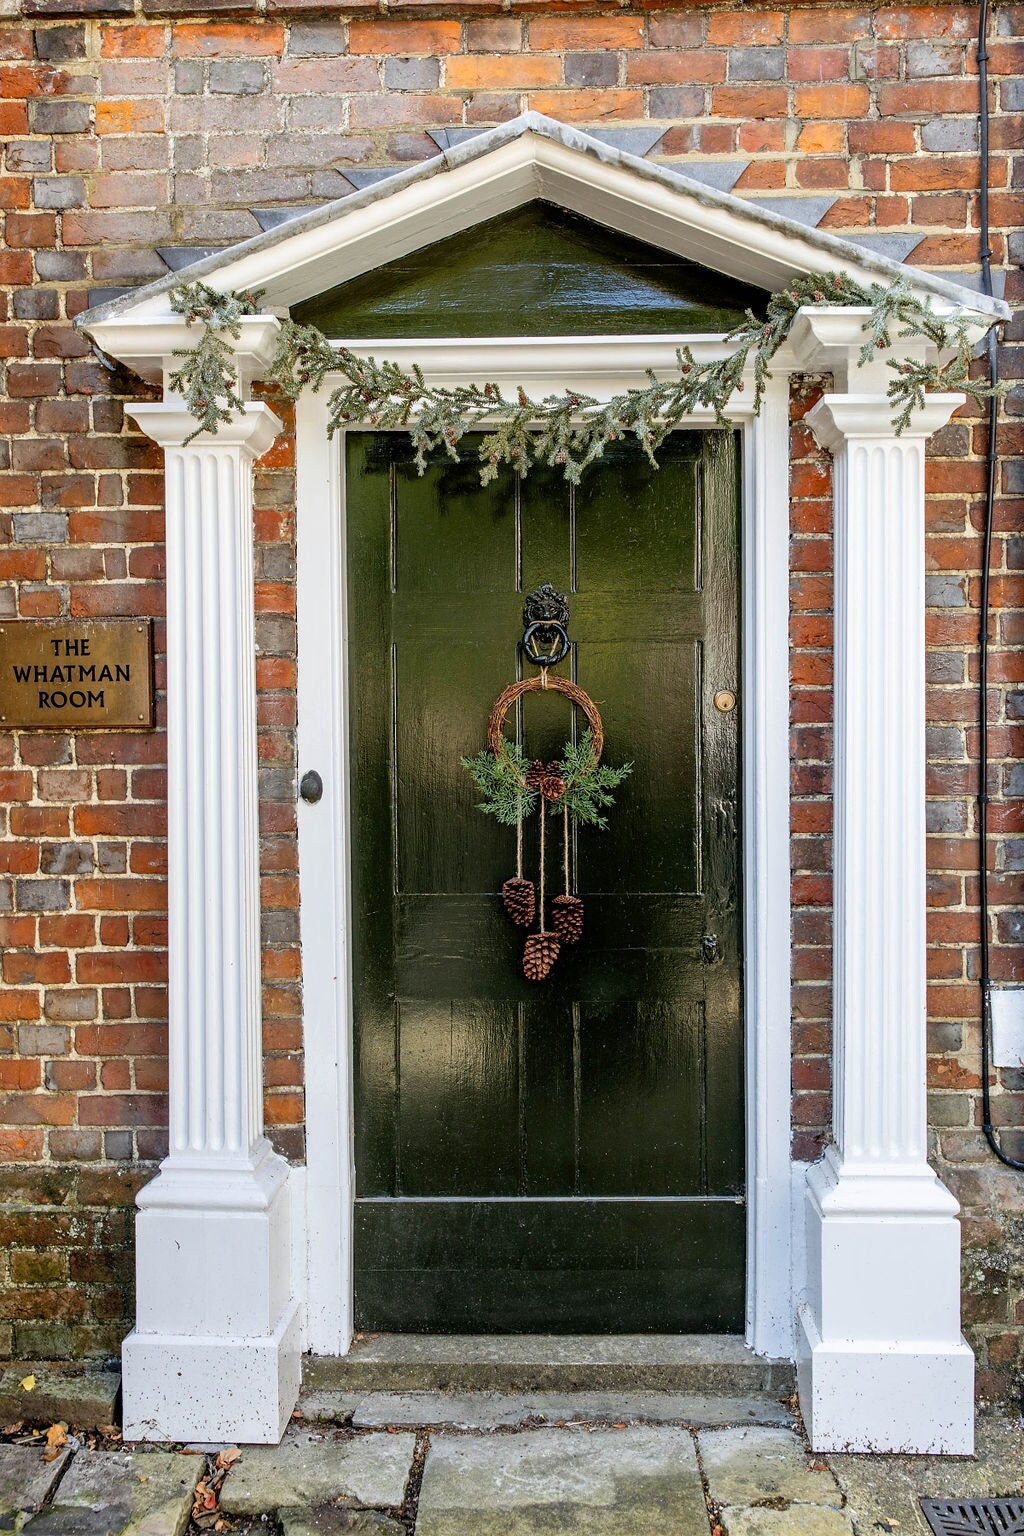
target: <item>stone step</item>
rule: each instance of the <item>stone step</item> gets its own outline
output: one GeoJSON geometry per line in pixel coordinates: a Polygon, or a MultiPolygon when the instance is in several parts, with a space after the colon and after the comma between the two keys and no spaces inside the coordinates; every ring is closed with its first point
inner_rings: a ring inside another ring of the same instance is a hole
{"type": "Polygon", "coordinates": [[[693,1396],[667,1392],[592,1391],[571,1393],[531,1392],[516,1394],[489,1392],[374,1392],[366,1395],[330,1389],[303,1392],[298,1405],[306,1421],[348,1422],[355,1428],[415,1428],[477,1430],[501,1428],[531,1428],[541,1425],[672,1423],[698,1429],[748,1424],[792,1428],[795,1417],[790,1402],[768,1392],[742,1396],[693,1396]]]}
{"type": "Polygon", "coordinates": [[[363,1394],[371,1392],[497,1392],[502,1393],[616,1391],[658,1391],[702,1397],[717,1396],[745,1397],[770,1393],[776,1398],[794,1390],[795,1376],[792,1361],[758,1357],[735,1335],[483,1336],[384,1334],[356,1338],[348,1356],[307,1358],[302,1387],[305,1393],[327,1390],[363,1394]]]}

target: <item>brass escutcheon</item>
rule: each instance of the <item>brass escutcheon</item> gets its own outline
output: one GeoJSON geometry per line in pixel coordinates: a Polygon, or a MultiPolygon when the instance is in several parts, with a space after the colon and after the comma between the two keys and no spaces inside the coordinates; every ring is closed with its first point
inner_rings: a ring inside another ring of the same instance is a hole
{"type": "Polygon", "coordinates": [[[726,690],[721,690],[716,692],[713,698],[713,702],[717,710],[723,713],[729,713],[735,708],[736,702],[736,696],[732,691],[726,690]]]}

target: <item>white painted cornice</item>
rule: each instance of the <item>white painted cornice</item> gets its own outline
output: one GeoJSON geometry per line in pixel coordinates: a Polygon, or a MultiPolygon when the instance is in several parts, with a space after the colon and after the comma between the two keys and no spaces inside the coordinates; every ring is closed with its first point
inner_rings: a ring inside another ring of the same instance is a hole
{"type": "MultiPolygon", "coordinates": [[[[826,394],[804,418],[820,446],[834,453],[852,439],[889,441],[895,439],[892,402],[885,394],[826,394]]],[[[924,405],[913,412],[909,423],[900,435],[900,442],[926,438],[943,427],[966,399],[965,394],[951,393],[926,394],[924,405]]]]}
{"type": "MultiPolygon", "coordinates": [[[[172,312],[165,302],[164,312],[142,320],[131,313],[114,315],[89,327],[88,333],[104,354],[128,365],[147,382],[158,384],[179,365],[181,353],[195,347],[202,327],[187,325],[183,317],[172,312]]],[[[273,355],[280,323],[274,315],[261,314],[239,318],[240,335],[234,339],[226,332],[220,332],[221,338],[232,351],[243,391],[265,371],[273,355]]]]}

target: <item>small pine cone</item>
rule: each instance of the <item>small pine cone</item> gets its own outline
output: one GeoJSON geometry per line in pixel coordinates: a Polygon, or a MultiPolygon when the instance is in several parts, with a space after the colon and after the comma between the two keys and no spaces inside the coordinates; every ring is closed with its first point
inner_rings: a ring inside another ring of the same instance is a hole
{"type": "Polygon", "coordinates": [[[561,947],[560,940],[551,932],[530,934],[526,941],[523,956],[523,968],[526,978],[532,981],[540,981],[546,978],[557,960],[561,947]]]}
{"type": "Polygon", "coordinates": [[[544,798],[552,802],[559,800],[565,793],[566,785],[561,773],[561,766],[557,761],[549,762],[543,773],[539,787],[544,798]]]}
{"type": "Polygon", "coordinates": [[[544,765],[540,760],[533,760],[524,774],[524,782],[527,788],[534,790],[541,789],[546,773],[544,765]]]}
{"type": "Polygon", "coordinates": [[[529,927],[533,922],[536,910],[536,894],[533,882],[525,879],[512,877],[503,884],[501,894],[506,913],[517,926],[529,927]]]}
{"type": "Polygon", "coordinates": [[[553,929],[564,944],[576,944],[582,936],[584,921],[584,908],[582,900],[576,896],[566,894],[555,897],[551,905],[551,920],[553,929]]]}

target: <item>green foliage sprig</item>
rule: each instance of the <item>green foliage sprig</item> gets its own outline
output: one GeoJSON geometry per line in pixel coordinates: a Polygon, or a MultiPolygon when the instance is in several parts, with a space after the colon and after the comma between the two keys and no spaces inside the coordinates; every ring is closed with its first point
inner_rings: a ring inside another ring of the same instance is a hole
{"type": "Polygon", "coordinates": [[[607,827],[607,817],[601,813],[615,804],[613,792],[633,772],[633,763],[628,763],[616,768],[603,763],[595,764],[592,731],[586,730],[576,744],[567,741],[560,764],[566,787],[564,795],[550,806],[550,814],[557,814],[567,807],[572,820],[579,825],[592,825],[602,830],[607,827]]]}
{"type": "Polygon", "coordinates": [[[484,814],[491,815],[502,825],[516,825],[519,818],[526,819],[534,812],[539,797],[537,791],[528,788],[524,783],[528,762],[520,747],[505,737],[501,754],[498,758],[487,748],[474,757],[460,759],[461,764],[469,772],[482,796],[479,808],[484,814]]]}
{"type": "MultiPolygon", "coordinates": [[[[614,804],[613,792],[633,770],[632,762],[617,768],[595,762],[592,732],[584,732],[577,743],[567,742],[556,766],[565,784],[564,792],[556,799],[548,802],[550,815],[560,814],[567,809],[574,823],[606,829],[608,819],[601,813],[614,804]]],[[[526,775],[530,764],[518,744],[504,737],[501,755],[497,758],[488,748],[471,758],[461,758],[461,764],[469,772],[482,796],[479,809],[504,825],[513,825],[532,816],[541,798],[538,791],[527,786],[526,775]]]]}
{"type": "MultiPolygon", "coordinates": [[[[889,359],[893,375],[888,387],[895,432],[902,433],[930,390],[961,390],[978,404],[992,396],[994,388],[982,378],[971,378],[971,333],[965,317],[943,318],[915,296],[904,277],[887,287],[874,282],[865,288],[840,273],[796,277],[769,298],[764,319],[749,311],[725,339],[736,344],[726,357],[700,362],[688,346],[677,352],[678,376],[661,381],[649,370],[647,386],[627,390],[605,403],[570,390],[535,401],[520,388],[512,401],[495,383],[430,386],[418,365],[407,370],[393,361],[360,358],[347,349],[335,347],[318,328],[283,320],[267,378],[290,399],[322,388],[328,376],[340,374],[344,381],[328,397],[328,429],[331,436],[351,423],[409,431],[420,473],[437,448],[457,462],[462,438],[479,426],[490,427],[479,448],[482,484],[493,480],[504,463],[524,477],[533,463],[561,467],[569,483],[578,483],[586,467],[602,456],[608,444],[632,434],[652,462],[669,432],[698,408],[712,409],[719,424],[728,425],[728,403],[752,381],[752,411],[759,413],[772,360],[788,336],[799,309],[809,306],[859,306],[870,310],[860,363],[893,346],[894,338],[927,340],[940,354],[936,363],[889,359]]],[[[169,382],[183,395],[200,431],[214,432],[242,409],[231,351],[223,337],[240,335],[239,318],[258,312],[259,293],[221,294],[198,282],[179,287],[170,295],[173,309],[204,329],[195,347],[175,353],[184,360],[169,382]]]]}

